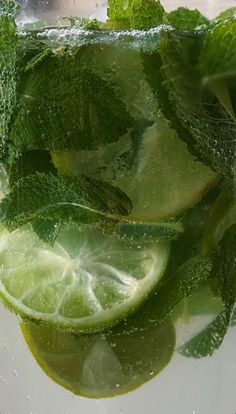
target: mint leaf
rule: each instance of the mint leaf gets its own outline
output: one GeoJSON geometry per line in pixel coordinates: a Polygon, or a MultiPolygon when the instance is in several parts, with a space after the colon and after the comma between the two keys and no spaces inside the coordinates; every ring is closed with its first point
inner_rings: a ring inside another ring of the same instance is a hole
{"type": "MultiPolygon", "coordinates": [[[[29,151],[22,154],[14,163],[10,165],[9,170],[9,180],[10,188],[14,188],[14,187],[18,180],[34,175],[36,173],[49,173],[57,175],[57,171],[52,162],[50,153],[46,151],[29,151]]],[[[36,219],[32,224],[33,229],[40,239],[52,245],[56,239],[61,227],[61,221],[54,220],[48,219],[36,219]]]]}
{"type": "Polygon", "coordinates": [[[164,9],[161,4],[159,0],[108,0],[108,18],[109,16],[108,25],[109,28],[128,29],[138,29],[142,30],[149,29],[162,23],[164,9]]]}
{"type": "Polygon", "coordinates": [[[199,59],[199,68],[201,73],[202,73],[204,85],[208,85],[211,90],[215,95],[223,106],[229,115],[235,120],[236,101],[235,98],[235,85],[236,45],[236,19],[232,18],[225,21],[221,21],[208,31],[205,37],[199,59]]]}
{"type": "Polygon", "coordinates": [[[190,357],[199,358],[212,355],[217,348],[221,345],[229,327],[236,297],[236,286],[235,282],[236,268],[236,255],[235,251],[236,235],[236,226],[234,225],[227,231],[220,244],[220,249],[216,257],[214,269],[218,274],[219,291],[223,302],[223,310],[218,315],[215,320],[197,335],[180,348],[180,352],[184,355],[190,357]]]}
{"type": "Polygon", "coordinates": [[[52,245],[53,245],[59,233],[62,226],[62,225],[61,221],[52,220],[48,219],[38,219],[32,223],[33,231],[37,234],[40,239],[52,245]]]}
{"type": "Polygon", "coordinates": [[[39,219],[71,222],[80,223],[106,220],[106,216],[111,214],[116,215],[128,214],[131,208],[131,204],[129,198],[120,190],[109,184],[82,176],[76,178],[58,177],[51,174],[37,173],[28,177],[18,180],[8,196],[5,197],[0,205],[1,209],[1,216],[5,217],[4,223],[11,231],[28,223],[39,219]]]}
{"type": "Polygon", "coordinates": [[[236,19],[232,18],[218,23],[208,30],[204,39],[203,46],[199,58],[199,65],[201,72],[204,76],[221,75],[221,78],[225,78],[226,80],[234,75],[235,71],[236,57],[236,19]]]}
{"type": "Polygon", "coordinates": [[[96,19],[85,18],[83,17],[67,16],[69,17],[64,17],[60,19],[62,20],[66,20],[70,22],[71,27],[76,27],[81,28],[87,30],[100,30],[102,26],[102,23],[96,19]]]}
{"type": "MultiPolygon", "coordinates": [[[[162,30],[158,50],[162,64],[161,69],[163,80],[162,87],[164,87],[167,93],[169,104],[173,109],[166,114],[174,129],[176,125],[181,139],[187,142],[190,150],[213,169],[221,176],[223,175],[228,182],[232,179],[234,172],[234,137],[236,130],[236,126],[231,117],[219,102],[216,96],[204,81],[204,74],[200,70],[198,62],[205,37],[205,32],[181,32],[173,30],[162,30]]],[[[156,93],[158,96],[158,90],[160,79],[159,72],[156,77],[156,93]]]]}
{"type": "Polygon", "coordinates": [[[231,325],[232,327],[236,325],[236,301],[235,303],[231,319],[230,323],[230,327],[231,325]]]}
{"type": "Polygon", "coordinates": [[[22,153],[20,157],[10,164],[9,169],[9,176],[10,186],[13,187],[18,180],[27,176],[32,175],[38,172],[53,173],[51,174],[57,175],[57,171],[52,162],[51,156],[48,151],[36,150],[38,151],[29,151],[22,153]]]}
{"type": "Polygon", "coordinates": [[[178,7],[177,9],[169,13],[165,13],[163,17],[163,22],[164,24],[168,24],[172,26],[177,29],[184,30],[193,30],[203,25],[207,25],[210,21],[198,11],[200,10],[194,9],[196,10],[191,10],[185,7],[178,7]]]}
{"type": "Polygon", "coordinates": [[[0,16],[4,16],[14,19],[17,17],[20,12],[20,6],[13,0],[0,0],[0,16]]]}
{"type": "Polygon", "coordinates": [[[16,29],[13,20],[7,16],[8,10],[8,2],[0,2],[0,82],[1,86],[0,91],[0,148],[1,158],[5,158],[8,140],[9,125],[14,106],[15,106],[16,90],[16,46],[17,42],[16,37],[16,29]]]}
{"type": "Polygon", "coordinates": [[[101,78],[96,72],[91,70],[83,61],[83,47],[73,50],[62,48],[56,49],[44,49],[32,57],[32,59],[25,63],[25,73],[21,77],[18,87],[18,109],[14,114],[11,131],[11,155],[16,156],[24,151],[35,150],[79,150],[96,149],[104,145],[118,140],[135,123],[127,111],[124,103],[120,100],[118,88],[101,78]]]}
{"type": "Polygon", "coordinates": [[[203,283],[201,287],[189,297],[180,302],[176,308],[174,312],[173,316],[175,320],[180,318],[184,322],[189,320],[194,316],[204,315],[202,316],[211,315],[215,316],[221,311],[222,307],[222,301],[220,296],[216,296],[215,292],[212,288],[208,286],[208,282],[203,283]]]}
{"type": "Polygon", "coordinates": [[[212,270],[212,259],[208,256],[195,256],[186,262],[170,277],[164,279],[151,297],[149,296],[147,301],[139,309],[134,315],[132,315],[124,321],[118,326],[118,330],[124,329],[126,331],[131,331],[136,330],[141,323],[143,319],[147,320],[146,325],[161,325],[170,315],[181,300],[189,296],[198,290],[202,283],[207,280],[212,270]]]}
{"type": "Polygon", "coordinates": [[[129,221],[131,222],[121,220],[117,225],[115,230],[115,234],[121,239],[128,242],[129,244],[152,243],[157,242],[161,240],[173,240],[178,239],[179,235],[183,233],[184,231],[182,224],[178,222],[169,222],[153,223],[137,222],[129,221]]]}
{"type": "Polygon", "coordinates": [[[225,20],[229,18],[234,17],[236,16],[236,7],[232,7],[230,8],[226,10],[225,10],[218,15],[218,16],[214,18],[214,21],[225,20]]]}

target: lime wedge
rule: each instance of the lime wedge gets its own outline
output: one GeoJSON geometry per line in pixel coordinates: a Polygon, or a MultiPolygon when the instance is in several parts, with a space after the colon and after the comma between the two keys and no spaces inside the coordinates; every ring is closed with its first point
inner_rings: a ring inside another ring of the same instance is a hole
{"type": "Polygon", "coordinates": [[[134,220],[141,221],[158,222],[174,216],[195,205],[216,182],[216,174],[209,168],[194,158],[189,152],[185,145],[163,119],[159,119],[153,126],[147,128],[141,137],[136,136],[132,144],[130,137],[95,151],[67,152],[52,152],[53,161],[59,172],[64,175],[77,175],[81,173],[89,176],[93,176],[105,181],[109,181],[126,193],[133,203],[133,209],[129,217],[134,220]]]}
{"type": "Polygon", "coordinates": [[[0,238],[1,270],[0,277],[0,294],[13,310],[23,316],[76,330],[98,330],[105,326],[110,326],[129,313],[134,311],[155,287],[165,271],[170,251],[169,243],[165,241],[147,245],[129,245],[113,235],[104,235],[102,230],[93,226],[85,225],[80,227],[69,227],[62,229],[53,247],[39,239],[30,226],[25,227],[10,233],[6,230],[1,231],[0,238]]]}
{"type": "Polygon", "coordinates": [[[30,323],[22,323],[21,327],[26,341],[35,359],[47,375],[57,383],[76,394],[92,398],[113,397],[117,395],[126,393],[140,386],[154,377],[168,364],[173,354],[175,343],[175,332],[170,322],[160,327],[153,326],[130,334],[98,334],[77,336],[44,326],[30,323]]]}

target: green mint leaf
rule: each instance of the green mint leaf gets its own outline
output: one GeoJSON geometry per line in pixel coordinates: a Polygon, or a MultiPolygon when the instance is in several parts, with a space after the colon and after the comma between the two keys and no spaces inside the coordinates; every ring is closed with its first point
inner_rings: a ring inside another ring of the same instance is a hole
{"type": "MultiPolygon", "coordinates": [[[[195,148],[193,138],[190,132],[183,124],[177,115],[175,106],[175,102],[173,103],[169,96],[169,83],[167,79],[164,71],[162,68],[163,64],[160,52],[158,47],[150,52],[143,50],[141,54],[143,63],[144,70],[149,84],[154,94],[160,112],[169,122],[171,127],[177,132],[178,136],[188,144],[189,149],[191,149],[191,153],[202,161],[205,161],[205,157],[200,155],[198,148],[195,148]]],[[[184,74],[187,76],[183,76],[182,82],[188,82],[188,76],[192,76],[191,71],[190,74],[184,74]]],[[[172,58],[173,62],[173,66],[177,66],[180,62],[173,57],[172,58]]],[[[178,77],[178,69],[176,74],[172,75],[178,77]]],[[[191,85],[191,78],[190,83],[191,85]]]]}
{"type": "Polygon", "coordinates": [[[40,239],[52,245],[53,245],[60,231],[62,224],[60,221],[53,220],[47,219],[39,219],[32,223],[32,225],[33,229],[40,239]]]}
{"type": "Polygon", "coordinates": [[[108,0],[108,28],[121,29],[138,29],[142,30],[149,29],[162,23],[164,9],[161,4],[159,0],[108,0]]]}
{"type": "Polygon", "coordinates": [[[4,14],[3,8],[5,3],[1,1],[0,6],[0,82],[1,86],[0,91],[0,148],[1,158],[5,157],[8,140],[10,119],[15,105],[16,87],[16,46],[17,42],[16,37],[16,29],[13,19],[4,14]]]}
{"type": "Polygon", "coordinates": [[[236,268],[236,255],[235,251],[236,235],[236,226],[234,225],[227,231],[220,244],[220,249],[216,257],[214,269],[218,274],[219,289],[223,304],[223,310],[218,315],[214,321],[198,334],[180,348],[180,352],[184,355],[190,357],[199,358],[212,355],[216,349],[218,349],[224,339],[229,327],[236,297],[236,286],[235,282],[236,268]]]}
{"type": "Polygon", "coordinates": [[[20,12],[21,8],[14,0],[0,0],[0,16],[4,16],[14,19],[17,17],[20,12]]]}
{"type": "Polygon", "coordinates": [[[191,10],[185,7],[180,7],[175,10],[169,13],[165,13],[163,17],[163,22],[164,24],[168,24],[172,26],[177,29],[184,30],[193,30],[203,25],[207,25],[210,21],[198,11],[200,10],[194,9],[196,10],[191,10]]]}
{"type": "Polygon", "coordinates": [[[94,71],[90,70],[88,66],[83,63],[83,47],[73,51],[62,47],[58,49],[44,49],[25,64],[25,73],[21,77],[18,87],[18,109],[14,114],[11,130],[11,154],[16,156],[24,151],[35,150],[79,150],[96,149],[108,143],[116,141],[135,123],[128,113],[125,104],[120,100],[118,88],[113,87],[112,83],[104,80],[94,71]]]}
{"type": "Polygon", "coordinates": [[[131,222],[121,220],[117,225],[115,231],[116,235],[121,239],[128,242],[129,244],[152,243],[157,242],[161,240],[174,240],[179,238],[179,235],[183,233],[184,231],[182,224],[178,222],[171,222],[153,223],[137,222],[129,221],[131,222]]]}
{"type": "Polygon", "coordinates": [[[225,232],[236,222],[236,202],[235,198],[231,192],[226,191],[224,189],[220,192],[219,196],[213,205],[208,218],[207,218],[203,234],[202,247],[203,253],[207,254],[216,249],[225,232]]]}
{"type": "Polygon", "coordinates": [[[236,101],[235,98],[235,80],[236,50],[236,20],[232,18],[225,21],[221,21],[210,29],[207,33],[204,40],[203,47],[200,54],[199,61],[199,67],[203,77],[204,86],[208,85],[211,90],[215,95],[223,106],[229,115],[235,120],[236,101]]]}
{"type": "MultiPolygon", "coordinates": [[[[160,57],[162,62],[161,72],[164,79],[163,84],[168,94],[169,104],[173,109],[172,113],[173,117],[169,119],[174,128],[176,117],[183,128],[183,131],[178,131],[181,139],[187,142],[190,150],[217,172],[221,176],[223,175],[228,182],[232,179],[234,172],[234,139],[236,128],[236,124],[232,122],[232,118],[227,112],[209,86],[205,81],[205,74],[200,70],[199,61],[205,38],[205,32],[181,32],[173,30],[162,30],[159,48],[160,57]]],[[[158,90],[159,75],[157,75],[156,86],[158,90]]]]}
{"type": "Polygon", "coordinates": [[[216,296],[212,288],[208,286],[207,282],[200,286],[199,290],[194,293],[189,297],[181,301],[174,311],[172,317],[175,320],[180,318],[183,322],[187,322],[194,316],[205,315],[203,316],[210,315],[214,315],[212,316],[218,315],[222,308],[222,301],[220,296],[216,296]]]}
{"type": "Polygon", "coordinates": [[[212,270],[212,259],[208,256],[196,256],[190,259],[181,266],[172,277],[165,278],[154,293],[139,309],[136,313],[128,318],[118,326],[118,330],[123,329],[127,331],[131,331],[137,329],[144,317],[148,324],[161,325],[169,317],[181,300],[191,295],[198,290],[202,283],[207,280],[212,270]]]}
{"type": "Polygon", "coordinates": [[[76,27],[81,28],[87,30],[100,30],[103,24],[96,19],[92,19],[81,17],[70,16],[68,17],[63,17],[62,20],[68,20],[70,23],[71,27],[76,27]]]}
{"type": "Polygon", "coordinates": [[[225,20],[229,18],[234,17],[236,16],[236,7],[231,7],[233,8],[228,8],[230,9],[225,10],[218,15],[218,16],[214,18],[214,21],[225,20]]]}
{"type": "MultiPolygon", "coordinates": [[[[57,175],[57,171],[52,162],[50,152],[44,151],[36,150],[38,151],[29,151],[22,154],[9,168],[9,180],[10,188],[14,187],[17,181],[26,177],[34,175],[36,173],[49,173],[57,175]]],[[[38,219],[31,224],[36,234],[44,241],[52,245],[56,239],[61,227],[61,223],[59,219],[59,221],[47,219],[38,219]]]]}
{"type": "Polygon", "coordinates": [[[18,180],[27,176],[32,175],[38,172],[53,173],[51,174],[57,175],[57,171],[52,162],[51,156],[49,152],[41,150],[35,151],[29,151],[22,153],[20,157],[10,164],[9,171],[9,176],[10,186],[13,187],[18,180]]]}
{"type": "Polygon", "coordinates": [[[236,301],[234,307],[233,312],[231,317],[230,326],[232,327],[236,325],[236,301]]]}
{"type": "Polygon", "coordinates": [[[1,216],[5,216],[4,222],[11,231],[28,223],[39,219],[71,222],[80,223],[106,220],[107,215],[117,215],[128,214],[131,208],[131,204],[129,199],[123,192],[109,184],[100,182],[94,179],[90,179],[84,176],[74,178],[64,177],[58,177],[51,174],[37,173],[28,177],[18,180],[10,193],[2,200],[1,207],[1,216]]]}

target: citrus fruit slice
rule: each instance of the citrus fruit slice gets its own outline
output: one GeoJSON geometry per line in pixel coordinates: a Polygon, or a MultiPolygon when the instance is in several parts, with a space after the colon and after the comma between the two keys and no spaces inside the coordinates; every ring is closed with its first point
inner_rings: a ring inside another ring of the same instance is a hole
{"type": "Polygon", "coordinates": [[[111,397],[131,391],[154,377],[168,364],[173,354],[175,345],[175,333],[172,325],[167,323],[161,327],[152,326],[148,328],[128,334],[112,334],[74,335],[37,324],[27,323],[22,323],[21,327],[26,341],[35,359],[47,375],[56,382],[74,393],[91,398],[98,398],[111,397]]]}
{"type": "Polygon", "coordinates": [[[164,273],[168,260],[170,249],[168,242],[155,243],[147,246],[137,245],[129,245],[116,237],[112,235],[103,234],[102,230],[95,226],[84,225],[80,227],[69,227],[62,229],[55,243],[51,246],[38,238],[29,225],[10,233],[6,230],[1,231],[0,238],[1,270],[0,277],[0,293],[6,302],[18,313],[26,317],[62,326],[69,329],[80,330],[99,330],[104,326],[111,325],[131,312],[143,301],[154,288],[164,273]]]}
{"type": "Polygon", "coordinates": [[[201,200],[204,195],[216,182],[216,175],[213,171],[197,160],[190,154],[186,146],[170,128],[164,120],[160,119],[152,126],[147,128],[141,138],[136,136],[137,142],[131,142],[128,149],[128,137],[125,144],[121,139],[119,150],[117,142],[104,150],[73,152],[53,152],[52,156],[54,163],[60,173],[64,175],[77,175],[81,173],[90,176],[98,177],[102,180],[111,182],[125,192],[132,201],[133,207],[129,217],[134,220],[141,221],[158,222],[177,215],[201,200]],[[127,147],[127,151],[124,155],[120,151],[127,147]],[[142,140],[139,144],[138,139],[142,140]]]}

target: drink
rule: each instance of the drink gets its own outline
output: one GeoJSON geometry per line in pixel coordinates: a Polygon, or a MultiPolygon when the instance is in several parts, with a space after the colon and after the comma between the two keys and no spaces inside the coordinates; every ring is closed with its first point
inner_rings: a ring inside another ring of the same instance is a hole
{"type": "Polygon", "coordinates": [[[175,349],[184,357],[199,359],[213,355],[221,345],[230,325],[234,323],[235,284],[234,113],[234,32],[236,25],[231,11],[210,22],[197,11],[182,10],[166,14],[159,2],[145,6],[150,14],[142,16],[142,9],[129,8],[122,13],[110,3],[109,20],[105,23],[73,19],[64,27],[28,27],[16,31],[9,8],[2,18],[4,44],[11,45],[3,50],[2,64],[8,69],[4,79],[2,134],[1,271],[1,293],[4,302],[20,316],[23,335],[33,355],[46,374],[63,387],[76,394],[95,399],[120,395],[135,389],[170,367],[175,349]],[[224,36],[231,36],[232,51],[226,52],[224,36]]]}

